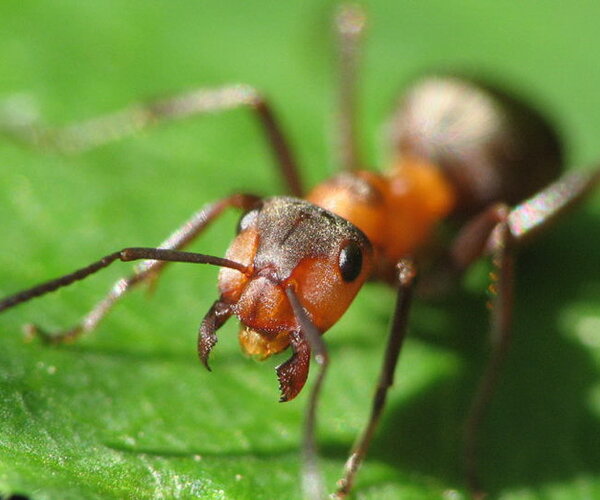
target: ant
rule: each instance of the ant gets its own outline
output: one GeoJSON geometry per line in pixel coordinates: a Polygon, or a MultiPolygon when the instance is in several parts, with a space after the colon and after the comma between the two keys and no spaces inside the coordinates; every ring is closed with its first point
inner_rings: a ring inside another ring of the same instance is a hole
{"type": "Polygon", "coordinates": [[[588,195],[600,181],[600,169],[562,175],[563,151],[557,134],[544,117],[528,105],[490,86],[457,76],[440,75],[421,78],[407,92],[392,116],[392,140],[396,154],[385,174],[365,169],[357,144],[356,101],[356,71],[365,16],[359,7],[347,4],[340,9],[335,22],[340,51],[340,173],[305,194],[296,160],[271,105],[256,89],[243,85],[206,89],[137,106],[72,127],[56,129],[4,125],[4,132],[33,146],[67,152],[84,151],[160,122],[237,107],[248,107],[260,122],[291,196],[262,197],[243,193],[231,195],[200,209],[157,248],[129,247],[109,254],[87,266],[0,300],[0,312],[93,275],[116,261],[142,260],[131,275],[119,280],[108,293],[74,328],[54,333],[30,324],[27,332],[53,344],[70,341],[93,330],[119,300],[136,285],[154,282],[170,261],[219,265],[218,289],[220,294],[200,324],[197,347],[200,359],[208,370],[210,353],[217,343],[217,330],[234,315],[241,323],[239,338],[244,352],[263,359],[289,349],[290,358],[276,368],[282,402],[294,400],[306,382],[312,357],[318,369],[308,400],[304,432],[302,486],[307,499],[322,498],[324,489],[317,464],[315,433],[318,402],[330,359],[322,335],[338,321],[366,280],[382,280],[398,288],[387,346],[368,421],[352,449],[335,495],[341,499],[349,494],[380,420],[406,333],[412,299],[417,286],[455,279],[481,257],[491,257],[495,293],[491,310],[492,351],[466,419],[464,460],[467,484],[474,498],[484,496],[477,465],[478,438],[485,412],[492,397],[510,343],[515,251],[588,195]],[[237,234],[223,258],[183,250],[229,207],[243,211],[237,234]],[[448,219],[462,221],[453,241],[432,259],[436,226],[448,219]]]}

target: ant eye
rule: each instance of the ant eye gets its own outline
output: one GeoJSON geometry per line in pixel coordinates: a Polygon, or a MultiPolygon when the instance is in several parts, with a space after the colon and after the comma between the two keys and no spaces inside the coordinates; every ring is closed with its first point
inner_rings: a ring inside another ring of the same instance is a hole
{"type": "Polygon", "coordinates": [[[359,275],[362,268],[362,253],[360,248],[357,243],[350,241],[341,251],[339,255],[338,265],[343,279],[346,282],[353,282],[359,275]]]}
{"type": "Polygon", "coordinates": [[[238,222],[236,230],[236,234],[238,234],[242,231],[246,229],[250,226],[255,222],[260,209],[254,208],[242,215],[238,222]]]}

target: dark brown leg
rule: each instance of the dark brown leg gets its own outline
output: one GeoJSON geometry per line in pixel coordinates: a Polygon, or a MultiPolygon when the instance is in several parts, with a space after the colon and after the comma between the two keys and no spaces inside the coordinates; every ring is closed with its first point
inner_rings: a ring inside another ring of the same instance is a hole
{"type": "MultiPolygon", "coordinates": [[[[26,333],[30,336],[37,334],[46,340],[55,343],[70,341],[96,328],[99,323],[122,297],[136,285],[140,283],[156,280],[166,265],[167,261],[153,260],[146,260],[137,266],[131,276],[118,280],[111,288],[106,297],[93,307],[75,327],[58,333],[49,333],[33,325],[26,325],[26,333]]],[[[212,204],[207,205],[197,212],[184,224],[160,245],[160,249],[180,250],[193,241],[214,220],[228,207],[247,209],[257,203],[259,198],[252,195],[236,194],[212,204]]]]}
{"type": "Polygon", "coordinates": [[[257,118],[261,125],[290,193],[299,197],[304,193],[296,161],[271,106],[257,90],[247,85],[230,85],[214,89],[200,89],[169,98],[134,105],[122,110],[68,126],[53,128],[44,126],[38,123],[23,123],[19,120],[9,116],[0,117],[0,133],[20,142],[39,148],[62,153],[76,153],[85,151],[134,134],[151,126],[192,116],[240,107],[247,107],[254,111],[257,118]]]}
{"type": "Polygon", "coordinates": [[[514,285],[514,241],[507,222],[500,222],[494,227],[494,247],[492,251],[492,261],[496,271],[492,273],[493,282],[491,289],[496,290],[491,315],[491,329],[490,333],[491,351],[489,359],[474,396],[465,422],[464,437],[464,456],[467,485],[474,499],[483,499],[485,495],[479,478],[478,465],[478,441],[479,433],[485,414],[496,388],[502,366],[510,346],[514,285]]]}
{"type": "MultiPolygon", "coordinates": [[[[300,325],[299,336],[293,339],[295,343],[293,357],[290,361],[294,360],[298,363],[306,365],[306,374],[301,375],[305,380],[308,367],[308,361],[303,361],[306,355],[310,356],[310,352],[314,352],[314,358],[319,367],[317,377],[311,390],[305,417],[304,434],[302,455],[303,459],[302,482],[302,490],[305,498],[311,500],[322,500],[324,496],[323,482],[318,465],[318,455],[315,436],[317,411],[320,394],[329,362],[328,351],[320,333],[312,323],[292,288],[287,288],[286,293],[291,304],[295,315],[300,325]]],[[[295,371],[297,367],[293,366],[286,366],[286,372],[295,371]]],[[[286,363],[277,369],[281,379],[280,369],[284,367],[286,363]]],[[[299,371],[303,371],[301,365],[299,371]]]]}
{"type": "Polygon", "coordinates": [[[407,259],[400,262],[398,266],[398,274],[399,288],[391,327],[387,345],[385,350],[383,363],[374,397],[370,416],[366,426],[355,443],[345,466],[344,475],[338,483],[337,498],[344,498],[351,490],[357,472],[365,457],[385,406],[388,390],[393,384],[394,374],[400,352],[406,335],[408,318],[413,292],[416,270],[414,264],[407,259]]]}
{"type": "Polygon", "coordinates": [[[363,167],[359,148],[358,125],[356,108],[357,80],[356,76],[360,49],[360,43],[365,24],[366,17],[361,7],[355,4],[347,4],[341,6],[335,20],[335,28],[338,40],[339,50],[339,89],[338,144],[339,160],[343,169],[348,170],[355,170],[363,167]]]}
{"type": "Polygon", "coordinates": [[[451,252],[453,261],[457,270],[464,270],[475,260],[484,254],[490,254],[496,270],[492,275],[495,282],[491,288],[496,291],[492,310],[491,327],[491,351],[489,361],[480,381],[468,413],[464,437],[465,469],[468,486],[474,498],[482,498],[484,494],[479,477],[478,442],[481,425],[497,384],[503,362],[510,347],[514,281],[514,252],[516,247],[550,225],[559,217],[572,208],[600,183],[600,169],[588,172],[576,172],[565,176],[536,195],[510,210],[504,205],[499,204],[489,208],[466,225],[457,238],[451,252]]]}

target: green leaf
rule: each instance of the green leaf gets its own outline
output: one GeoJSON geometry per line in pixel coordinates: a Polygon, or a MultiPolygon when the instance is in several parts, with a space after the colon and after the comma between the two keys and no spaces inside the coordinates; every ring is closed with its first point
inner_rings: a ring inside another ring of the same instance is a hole
{"type": "MultiPolygon", "coordinates": [[[[20,325],[31,321],[53,329],[71,326],[130,266],[117,264],[87,281],[7,312],[0,317],[0,495],[20,494],[35,499],[126,498],[299,499],[299,453],[306,394],[288,404],[279,404],[274,368],[285,356],[259,364],[240,355],[233,320],[221,331],[210,374],[198,363],[195,348],[197,325],[216,296],[216,270],[199,266],[171,265],[151,298],[138,291],[125,299],[94,333],[73,344],[55,347],[23,342],[20,325]]],[[[315,1],[287,2],[102,1],[43,0],[0,3],[0,100],[35,106],[49,123],[66,124],[112,111],[137,101],[199,87],[242,81],[263,90],[276,107],[311,185],[334,172],[331,142],[335,89],[330,27],[332,4],[315,1]]],[[[70,271],[124,246],[154,246],[204,203],[239,190],[269,195],[282,192],[269,152],[252,117],[242,110],[162,126],[88,153],[69,157],[29,150],[0,140],[0,297],[70,271]]],[[[600,498],[600,267],[598,263],[600,199],[597,195],[520,256],[513,346],[481,437],[483,482],[494,498],[510,499],[600,498]]],[[[361,138],[369,163],[385,168],[378,135],[400,87],[421,71],[458,68],[476,71],[532,100],[556,122],[568,141],[570,168],[580,168],[600,155],[597,138],[600,122],[597,20],[600,7],[594,4],[456,1],[390,2],[368,1],[369,25],[361,87],[361,138]]],[[[465,498],[459,441],[465,413],[486,359],[485,276],[455,296],[435,303],[418,302],[412,314],[410,333],[384,420],[356,484],[356,498],[465,498]]],[[[341,322],[326,335],[333,359],[319,415],[319,440],[326,483],[333,489],[353,440],[366,419],[394,296],[384,285],[368,284],[341,322]]],[[[227,214],[192,247],[201,252],[222,255],[234,231],[236,216],[227,214]]]]}

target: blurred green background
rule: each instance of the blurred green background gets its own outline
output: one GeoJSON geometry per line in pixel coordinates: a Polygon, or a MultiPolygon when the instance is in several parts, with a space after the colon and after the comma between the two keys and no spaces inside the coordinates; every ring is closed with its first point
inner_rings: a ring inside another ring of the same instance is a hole
{"type": "MultiPolygon", "coordinates": [[[[55,328],[71,324],[129,267],[117,264],[89,281],[15,309],[0,317],[0,494],[22,494],[34,499],[129,498],[299,499],[298,455],[306,393],[290,404],[279,404],[274,368],[284,357],[258,364],[239,355],[234,320],[222,329],[209,374],[196,362],[195,339],[200,320],[216,296],[216,269],[172,265],[151,299],[138,291],[125,300],[94,334],[73,345],[52,348],[21,341],[20,325],[32,321],[55,328]]],[[[46,0],[0,3],[0,98],[34,103],[50,124],[67,123],[111,111],[135,101],[208,85],[245,81],[264,91],[274,103],[311,185],[334,172],[332,149],[334,78],[330,25],[333,3],[316,1],[260,2],[46,0]]],[[[0,296],[72,270],[122,246],[153,246],[203,203],[240,189],[270,195],[282,190],[260,132],[246,111],[235,111],[165,126],[75,157],[43,154],[0,140],[0,296]]],[[[483,433],[483,479],[493,499],[600,499],[600,265],[600,198],[599,194],[522,255],[519,267],[514,345],[483,433]]],[[[381,165],[385,157],[380,130],[400,89],[414,76],[430,69],[460,69],[477,73],[528,98],[552,117],[567,141],[571,168],[582,168],[600,156],[600,64],[599,5],[593,2],[473,1],[391,2],[365,1],[369,19],[361,92],[362,141],[370,164],[381,165]]],[[[469,276],[463,293],[438,303],[417,303],[386,417],[356,486],[356,499],[464,499],[459,437],[464,415],[486,357],[485,272],[469,276]]],[[[365,419],[387,328],[394,293],[382,285],[368,284],[341,322],[326,335],[333,360],[319,416],[323,468],[330,490],[339,476],[348,449],[365,419]]],[[[232,213],[212,228],[193,248],[220,256],[233,234],[236,218],[232,213]]]]}

